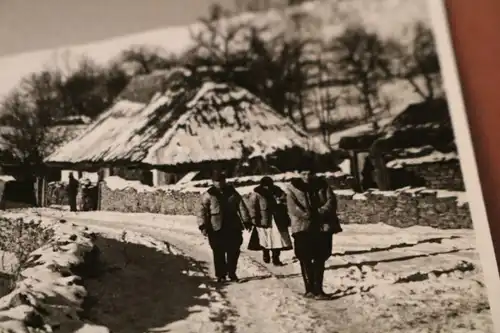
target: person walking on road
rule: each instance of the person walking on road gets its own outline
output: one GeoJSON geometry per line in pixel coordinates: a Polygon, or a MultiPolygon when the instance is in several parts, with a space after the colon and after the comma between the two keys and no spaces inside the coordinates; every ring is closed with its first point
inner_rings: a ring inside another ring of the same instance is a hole
{"type": "Polygon", "coordinates": [[[77,179],[76,180],[72,172],[69,175],[69,182],[67,190],[69,202],[70,210],[72,212],[76,212],[77,210],[77,196],[79,187],[79,183],[77,179]]]}
{"type": "Polygon", "coordinates": [[[198,225],[200,230],[207,238],[213,254],[215,273],[218,282],[224,282],[228,278],[235,283],[239,281],[236,273],[238,260],[240,255],[240,248],[243,242],[243,230],[249,230],[251,226],[249,211],[243,199],[233,186],[227,184],[225,174],[220,172],[215,172],[212,178],[213,185],[206,192],[202,194],[198,215],[198,225]]]}
{"type": "Polygon", "coordinates": [[[287,190],[287,206],[291,221],[291,227],[294,244],[295,257],[299,260],[305,287],[305,298],[329,299],[328,295],[323,291],[323,280],[326,260],[331,256],[332,248],[332,235],[342,231],[337,215],[337,202],[333,192],[326,180],[316,177],[312,168],[301,173],[300,179],[292,180],[287,190]]]}
{"type": "Polygon", "coordinates": [[[286,196],[284,191],[276,185],[270,177],[266,176],[261,179],[260,185],[255,188],[250,198],[249,210],[254,226],[248,247],[249,250],[263,252],[263,261],[278,266],[284,266],[280,259],[280,252],[293,249],[291,238],[289,232],[290,220],[286,208],[286,196]]]}

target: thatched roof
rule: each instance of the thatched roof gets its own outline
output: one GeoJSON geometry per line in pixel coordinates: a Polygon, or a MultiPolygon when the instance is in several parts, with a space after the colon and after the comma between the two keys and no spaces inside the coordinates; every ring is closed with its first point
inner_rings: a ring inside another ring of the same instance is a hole
{"type": "MultiPolygon", "coordinates": [[[[245,89],[227,84],[219,84],[194,80],[184,68],[164,73],[167,79],[158,79],[158,73],[149,82],[146,76],[142,78],[142,84],[157,87],[159,80],[163,90],[156,89],[154,94],[146,89],[142,90],[140,99],[131,86],[126,88],[120,99],[108,110],[103,113],[82,135],[62,147],[47,159],[47,163],[79,163],[108,164],[112,163],[131,164],[141,163],[158,166],[168,166],[240,159],[245,151],[249,151],[251,156],[262,156],[297,147],[322,153],[328,152],[328,147],[318,141],[313,148],[309,136],[291,121],[280,115],[245,89]]],[[[141,82],[135,81],[132,85],[141,86],[141,82]]]]}
{"type": "Polygon", "coordinates": [[[441,127],[451,127],[451,120],[446,99],[442,98],[438,98],[430,101],[410,104],[404,111],[394,118],[388,127],[391,127],[395,129],[403,129],[407,127],[420,127],[424,126],[438,125],[441,127]]]}
{"type": "Polygon", "coordinates": [[[401,113],[397,116],[386,126],[377,131],[364,132],[360,135],[343,137],[339,142],[339,148],[349,150],[369,150],[375,140],[385,137],[387,149],[400,148],[416,146],[447,144],[453,140],[453,131],[447,101],[444,99],[440,98],[430,101],[411,104],[401,113]]]}

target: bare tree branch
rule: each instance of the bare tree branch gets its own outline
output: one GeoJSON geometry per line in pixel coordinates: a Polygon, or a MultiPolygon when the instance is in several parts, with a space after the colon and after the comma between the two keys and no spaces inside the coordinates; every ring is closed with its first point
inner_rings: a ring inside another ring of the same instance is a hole
{"type": "Polygon", "coordinates": [[[391,52],[396,60],[395,70],[394,71],[396,76],[403,78],[409,83],[417,94],[424,100],[430,100],[435,98],[442,84],[439,61],[436,49],[435,40],[431,29],[421,22],[417,22],[412,28],[413,32],[413,38],[410,45],[404,45],[400,43],[393,43],[391,52]],[[423,84],[418,81],[422,80],[423,84]]]}
{"type": "Polygon", "coordinates": [[[135,74],[148,74],[158,69],[168,69],[178,64],[178,60],[172,55],[166,54],[162,48],[143,45],[135,45],[124,51],[118,56],[117,62],[126,63],[132,63],[138,65],[140,70],[135,74]]]}
{"type": "MultiPolygon", "coordinates": [[[[385,107],[381,101],[380,90],[383,83],[388,79],[391,66],[390,54],[388,51],[388,43],[374,33],[368,32],[363,26],[351,26],[346,29],[343,34],[333,40],[330,46],[330,50],[336,54],[336,65],[337,69],[344,79],[353,84],[357,92],[356,97],[357,103],[363,107],[366,117],[372,119],[376,112],[385,107]]],[[[376,128],[376,122],[374,119],[374,125],[376,128]]]]}

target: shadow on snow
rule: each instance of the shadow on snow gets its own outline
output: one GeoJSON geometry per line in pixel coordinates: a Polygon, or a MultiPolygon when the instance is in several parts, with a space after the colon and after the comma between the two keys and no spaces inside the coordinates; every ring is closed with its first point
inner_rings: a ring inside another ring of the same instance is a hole
{"type": "MultiPolygon", "coordinates": [[[[108,327],[114,333],[132,333],[148,331],[155,328],[159,331],[166,332],[171,330],[161,329],[169,324],[185,319],[193,313],[201,311],[200,307],[208,308],[215,301],[213,295],[214,287],[212,281],[206,274],[207,269],[203,264],[185,256],[169,253],[160,252],[153,248],[98,236],[96,244],[100,251],[99,262],[96,266],[100,269],[91,269],[94,273],[84,278],[84,285],[89,293],[85,303],[83,317],[94,323],[108,327]]],[[[227,332],[234,332],[235,328],[227,324],[228,318],[236,315],[230,311],[224,311],[211,315],[210,321],[221,322],[227,332]]]]}

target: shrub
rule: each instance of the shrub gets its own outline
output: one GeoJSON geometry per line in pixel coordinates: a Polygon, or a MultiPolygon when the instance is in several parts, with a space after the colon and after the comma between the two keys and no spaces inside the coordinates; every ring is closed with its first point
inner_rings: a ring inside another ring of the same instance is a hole
{"type": "MultiPolygon", "coordinates": [[[[22,271],[29,266],[28,258],[30,254],[37,249],[48,243],[54,234],[53,230],[42,226],[40,222],[33,220],[27,221],[22,218],[13,219],[0,217],[0,250],[14,255],[17,261],[16,265],[10,273],[9,278],[10,287],[13,288],[15,284],[18,280],[22,271]]],[[[0,266],[4,268],[4,256],[0,257],[0,266]]]]}

